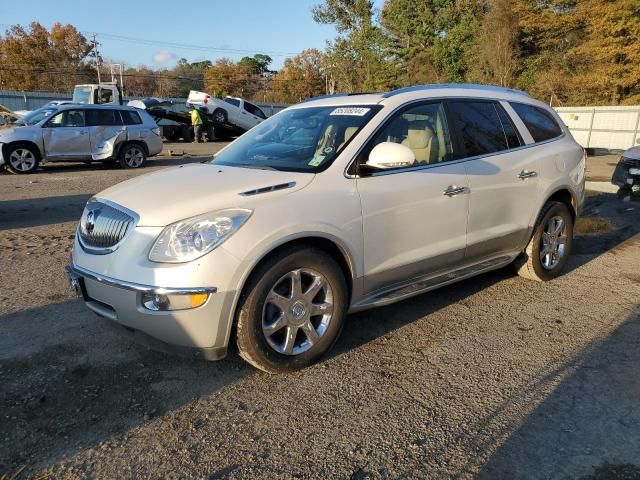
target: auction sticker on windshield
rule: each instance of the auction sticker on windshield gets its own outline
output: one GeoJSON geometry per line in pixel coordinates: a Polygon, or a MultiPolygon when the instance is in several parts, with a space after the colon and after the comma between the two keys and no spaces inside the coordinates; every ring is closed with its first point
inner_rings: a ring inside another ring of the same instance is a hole
{"type": "Polygon", "coordinates": [[[370,108],[356,107],[339,107],[334,110],[329,114],[333,116],[338,115],[362,116],[367,114],[370,110],[370,108]]]}

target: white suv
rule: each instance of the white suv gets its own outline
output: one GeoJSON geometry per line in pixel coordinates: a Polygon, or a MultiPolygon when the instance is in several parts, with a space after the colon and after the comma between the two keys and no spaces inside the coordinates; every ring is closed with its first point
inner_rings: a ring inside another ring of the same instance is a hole
{"type": "Polygon", "coordinates": [[[583,203],[585,166],[583,151],[552,109],[517,90],[468,85],[413,86],[383,94],[337,95],[300,103],[273,116],[223,149],[208,163],[165,169],[109,188],[88,202],[78,228],[70,268],[72,280],[90,309],[157,345],[195,349],[208,360],[224,357],[232,334],[244,359],[268,373],[302,368],[318,360],[336,342],[347,313],[395,302],[462,279],[511,264],[525,277],[546,281],[558,276],[571,250],[573,225],[583,203]]]}

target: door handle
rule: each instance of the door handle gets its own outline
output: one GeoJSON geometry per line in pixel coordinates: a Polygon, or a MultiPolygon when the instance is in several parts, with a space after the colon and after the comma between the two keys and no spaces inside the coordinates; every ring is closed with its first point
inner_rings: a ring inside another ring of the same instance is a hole
{"type": "Polygon", "coordinates": [[[444,189],[443,195],[450,197],[466,192],[466,188],[464,187],[458,187],[454,185],[450,185],[445,191],[444,189]]]}
{"type": "Polygon", "coordinates": [[[523,180],[529,178],[535,177],[537,176],[537,172],[533,171],[523,170],[518,174],[518,178],[523,180]]]}

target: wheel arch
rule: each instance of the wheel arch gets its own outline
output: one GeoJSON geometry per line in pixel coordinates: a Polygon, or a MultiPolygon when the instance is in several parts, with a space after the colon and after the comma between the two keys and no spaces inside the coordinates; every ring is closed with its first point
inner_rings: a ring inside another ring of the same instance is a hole
{"type": "Polygon", "coordinates": [[[123,140],[118,146],[114,158],[120,158],[123,148],[124,148],[129,145],[135,144],[140,146],[148,157],[149,153],[148,147],[145,142],[144,142],[140,140],[123,140]]]}
{"type": "Polygon", "coordinates": [[[5,163],[8,163],[8,156],[7,152],[8,152],[10,148],[18,146],[27,146],[34,149],[37,156],[37,161],[41,161],[43,158],[43,153],[40,148],[35,142],[27,140],[17,140],[2,145],[2,153],[4,160],[5,158],[5,163]]]}
{"type": "Polygon", "coordinates": [[[272,256],[284,250],[289,249],[295,246],[306,246],[318,248],[326,252],[335,259],[343,272],[348,289],[347,296],[348,300],[347,304],[350,305],[354,289],[356,270],[354,260],[348,249],[337,239],[323,233],[302,233],[297,236],[285,238],[279,243],[272,246],[261,254],[257,256],[255,261],[246,269],[246,272],[241,279],[230,309],[230,314],[225,342],[227,346],[236,327],[237,311],[241,298],[254,273],[272,256]]]}
{"type": "MultiPolygon", "coordinates": [[[[565,187],[560,187],[548,196],[548,197],[542,205],[540,212],[544,211],[544,207],[548,202],[553,201],[559,202],[565,204],[569,209],[573,219],[575,223],[578,213],[578,204],[577,199],[575,195],[569,188],[565,187]]],[[[539,219],[539,215],[537,220],[539,219]]]]}

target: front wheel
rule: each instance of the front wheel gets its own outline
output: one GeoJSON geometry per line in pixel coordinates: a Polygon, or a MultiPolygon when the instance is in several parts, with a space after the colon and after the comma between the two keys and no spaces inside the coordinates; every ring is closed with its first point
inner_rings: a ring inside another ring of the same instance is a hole
{"type": "Polygon", "coordinates": [[[313,364],[333,346],[342,329],[347,307],[347,288],[343,272],[334,259],[323,251],[313,248],[301,247],[291,251],[277,254],[270,258],[252,275],[239,303],[237,318],[237,344],[241,357],[259,369],[269,373],[277,373],[297,370],[313,364]]]}
{"type": "Polygon", "coordinates": [[[28,145],[16,145],[8,148],[7,151],[6,164],[9,171],[16,174],[26,174],[34,172],[38,168],[39,162],[39,155],[35,148],[28,145]]]}
{"type": "Polygon", "coordinates": [[[145,151],[143,147],[137,144],[130,144],[124,146],[121,151],[119,161],[120,165],[124,168],[129,169],[141,168],[145,164],[147,156],[145,151]]]}
{"type": "Polygon", "coordinates": [[[525,250],[514,262],[514,267],[519,275],[532,280],[541,281],[548,281],[558,276],[566,263],[572,246],[574,220],[569,209],[565,204],[558,202],[549,202],[546,206],[534,229],[533,235],[525,250]]]}

